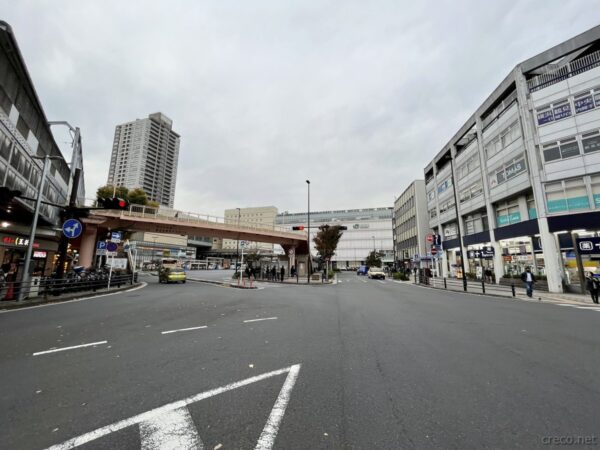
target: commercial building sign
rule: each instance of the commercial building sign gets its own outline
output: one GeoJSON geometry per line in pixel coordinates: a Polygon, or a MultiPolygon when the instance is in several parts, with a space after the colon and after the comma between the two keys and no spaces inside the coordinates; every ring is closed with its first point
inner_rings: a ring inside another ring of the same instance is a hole
{"type": "Polygon", "coordinates": [[[577,238],[576,243],[579,253],[583,255],[600,254],[600,237],[588,237],[586,238],[577,238]]]}
{"type": "Polygon", "coordinates": [[[557,120],[571,116],[571,111],[570,102],[569,104],[568,102],[564,104],[553,108],[554,115],[554,119],[557,120]]]}
{"type": "Polygon", "coordinates": [[[486,246],[481,249],[475,250],[469,250],[468,253],[468,258],[471,259],[493,259],[495,252],[494,253],[494,248],[491,246],[486,246]]]}
{"type": "MultiPolygon", "coordinates": [[[[8,236],[4,236],[2,239],[3,244],[8,245],[12,245],[20,247],[25,247],[29,245],[29,239],[27,238],[16,237],[8,236]]],[[[38,242],[34,242],[33,247],[34,248],[39,248],[40,244],[38,242]]]]}
{"type": "Polygon", "coordinates": [[[539,125],[542,125],[553,121],[554,119],[553,115],[552,110],[548,109],[537,113],[537,120],[539,125]]]}
{"type": "Polygon", "coordinates": [[[524,158],[521,159],[506,167],[505,171],[506,173],[506,178],[507,180],[514,177],[523,172],[526,170],[526,166],[524,158]]]}
{"type": "Polygon", "coordinates": [[[580,113],[594,108],[594,103],[592,95],[589,95],[575,100],[574,103],[576,113],[580,113]]]}

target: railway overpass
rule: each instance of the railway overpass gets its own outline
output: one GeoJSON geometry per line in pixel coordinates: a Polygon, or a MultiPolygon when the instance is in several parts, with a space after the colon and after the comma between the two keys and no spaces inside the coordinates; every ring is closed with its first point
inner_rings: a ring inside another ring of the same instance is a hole
{"type": "Polygon", "coordinates": [[[126,210],[92,210],[88,217],[81,219],[85,226],[82,236],[79,259],[80,264],[87,267],[92,265],[98,234],[105,235],[106,231],[115,230],[141,231],[173,234],[202,236],[278,244],[282,246],[287,255],[293,254],[305,258],[308,253],[307,238],[307,233],[303,231],[290,231],[275,225],[269,228],[251,222],[226,221],[221,217],[171,210],[161,212],[160,208],[137,205],[132,205],[126,210]]]}

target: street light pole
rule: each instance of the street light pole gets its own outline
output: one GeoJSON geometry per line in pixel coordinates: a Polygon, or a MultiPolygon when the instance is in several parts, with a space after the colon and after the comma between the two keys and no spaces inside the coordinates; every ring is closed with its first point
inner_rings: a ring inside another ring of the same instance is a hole
{"type": "Polygon", "coordinates": [[[237,275],[238,271],[239,249],[239,230],[240,224],[241,210],[240,208],[236,208],[238,212],[238,219],[237,223],[238,229],[238,238],[236,241],[236,259],[235,272],[237,275]]]}
{"type": "Polygon", "coordinates": [[[307,240],[308,259],[307,262],[307,283],[310,284],[311,268],[311,260],[312,260],[310,248],[310,180],[306,180],[308,191],[308,197],[307,220],[307,229],[308,227],[307,240]]]}
{"type": "Polygon", "coordinates": [[[31,229],[24,264],[24,271],[19,292],[17,297],[17,301],[23,300],[24,295],[24,291],[26,288],[27,284],[30,280],[29,269],[32,256],[34,243],[38,220],[42,199],[45,182],[49,169],[51,159],[63,159],[61,158],[47,155],[41,158],[39,157],[32,157],[36,159],[44,159],[42,174],[38,186],[38,190],[31,229]]]}
{"type": "Polygon", "coordinates": [[[461,257],[461,268],[463,285],[463,289],[466,293],[467,289],[467,281],[466,277],[464,261],[466,254],[463,244],[463,239],[461,231],[460,222],[460,217],[458,207],[458,201],[453,169],[453,157],[451,153],[450,157],[450,161],[451,179],[453,190],[455,202],[455,208],[457,225],[457,229],[459,240],[460,249],[461,257]]]}

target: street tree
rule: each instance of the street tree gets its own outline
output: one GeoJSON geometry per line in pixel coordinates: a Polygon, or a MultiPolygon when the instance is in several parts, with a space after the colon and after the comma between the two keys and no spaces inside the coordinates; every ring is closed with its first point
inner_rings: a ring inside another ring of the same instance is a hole
{"type": "Polygon", "coordinates": [[[382,258],[383,254],[374,250],[372,251],[371,251],[367,257],[366,261],[366,265],[369,267],[381,267],[382,265],[382,258]]]}
{"type": "Polygon", "coordinates": [[[127,198],[130,204],[145,205],[149,204],[148,203],[148,199],[147,195],[143,189],[139,188],[135,188],[131,190],[127,193],[127,198]]]}
{"type": "Polygon", "coordinates": [[[112,185],[106,185],[98,188],[96,194],[97,199],[104,198],[111,198],[114,196],[120,198],[126,199],[128,194],[128,189],[123,186],[117,186],[116,188],[112,185]]]}
{"type": "Polygon", "coordinates": [[[336,225],[332,226],[324,225],[319,227],[319,231],[313,241],[321,259],[325,261],[328,276],[329,263],[335,254],[339,241],[343,234],[341,227],[336,225]]]}

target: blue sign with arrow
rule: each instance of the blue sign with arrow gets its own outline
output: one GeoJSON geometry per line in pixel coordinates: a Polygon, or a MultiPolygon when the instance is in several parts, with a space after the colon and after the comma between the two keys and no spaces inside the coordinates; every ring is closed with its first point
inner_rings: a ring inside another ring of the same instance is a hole
{"type": "Polygon", "coordinates": [[[68,219],[63,223],[62,228],[63,233],[67,238],[72,239],[76,238],[80,236],[82,232],[82,226],[81,222],[76,219],[68,219]]]}

